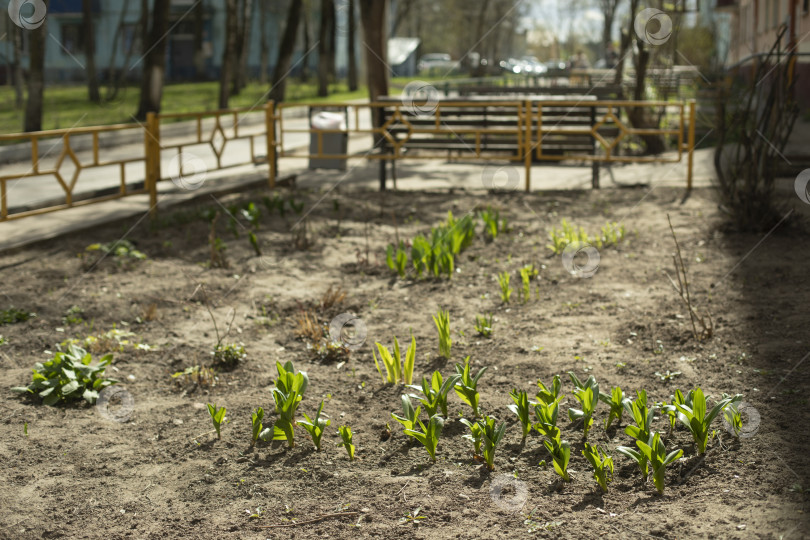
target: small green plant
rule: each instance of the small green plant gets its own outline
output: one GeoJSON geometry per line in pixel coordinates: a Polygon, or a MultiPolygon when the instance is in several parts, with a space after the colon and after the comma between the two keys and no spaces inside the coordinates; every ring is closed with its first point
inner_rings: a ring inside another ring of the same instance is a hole
{"type": "Polygon", "coordinates": [[[441,374],[438,370],[433,372],[430,381],[425,377],[422,378],[422,386],[411,385],[410,388],[422,391],[424,398],[418,398],[423,405],[429,417],[439,413],[445,418],[448,418],[447,401],[447,396],[449,392],[456,384],[460,378],[460,375],[454,374],[444,380],[441,374]]]}
{"type": "Polygon", "coordinates": [[[441,356],[449,360],[451,357],[451,351],[452,341],[450,333],[450,322],[449,311],[445,310],[439,310],[437,315],[433,316],[433,319],[438,331],[439,337],[439,348],[441,356]]]}
{"type": "Polygon", "coordinates": [[[735,438],[739,438],[743,423],[742,420],[742,415],[738,407],[737,403],[729,403],[724,412],[724,417],[726,421],[731,427],[735,438]]]}
{"type": "Polygon", "coordinates": [[[522,283],[521,295],[522,301],[525,304],[531,299],[531,281],[535,279],[538,274],[538,270],[532,265],[527,265],[520,269],[520,275],[522,283]]]}
{"type": "Polygon", "coordinates": [[[522,427],[522,443],[525,443],[528,434],[532,428],[530,416],[530,404],[527,392],[514,389],[510,392],[510,396],[514,403],[509,405],[508,407],[513,413],[517,415],[522,427]]]}
{"type": "Polygon", "coordinates": [[[292,362],[288,362],[283,365],[276,361],[278,375],[272,393],[274,400],[276,412],[279,416],[271,429],[264,430],[260,435],[261,440],[286,440],[290,449],[295,446],[294,435],[295,414],[306,390],[309,382],[306,372],[295,372],[292,362]]]}
{"type": "Polygon", "coordinates": [[[481,456],[481,445],[483,441],[483,428],[479,421],[471,421],[463,418],[459,421],[470,428],[470,433],[462,437],[472,442],[474,451],[473,452],[474,459],[481,456]]]}
{"type": "Polygon", "coordinates": [[[399,520],[399,524],[410,523],[416,525],[426,518],[428,516],[420,515],[422,508],[418,507],[411,512],[409,512],[401,518],[399,520]]]}
{"type": "Polygon", "coordinates": [[[250,447],[253,448],[258,440],[260,435],[263,430],[263,423],[264,411],[262,407],[258,407],[251,415],[252,429],[252,437],[250,447]]]}
{"type": "Polygon", "coordinates": [[[404,279],[406,275],[407,261],[407,253],[405,249],[404,242],[400,241],[399,247],[395,248],[393,244],[388,246],[386,252],[386,262],[389,268],[397,273],[399,277],[404,279]]]}
{"type": "Polygon", "coordinates": [[[474,377],[471,374],[470,356],[466,356],[463,367],[460,363],[455,365],[456,373],[461,376],[454,388],[454,389],[461,400],[472,408],[473,413],[476,418],[480,416],[479,409],[479,401],[480,397],[477,389],[477,385],[481,377],[487,370],[486,366],[481,368],[474,377]]]}
{"type": "Polygon", "coordinates": [[[666,370],[666,373],[655,372],[655,375],[660,378],[661,381],[665,382],[669,381],[675,377],[681,375],[682,373],[678,371],[674,372],[669,371],[671,370],[666,370]]]}
{"type": "Polygon", "coordinates": [[[599,400],[606,404],[610,407],[610,412],[605,422],[605,430],[609,429],[614,419],[619,423],[621,423],[623,411],[626,409],[626,402],[631,401],[625,397],[624,393],[620,387],[613,387],[610,395],[600,392],[599,396],[599,400]]]}
{"type": "Polygon", "coordinates": [[[444,424],[442,417],[438,415],[433,415],[429,420],[426,426],[422,421],[417,419],[418,426],[421,428],[421,432],[414,429],[406,429],[405,434],[415,438],[425,447],[433,462],[436,462],[436,451],[441,430],[444,424]]]}
{"type": "Polygon", "coordinates": [[[509,303],[510,299],[513,289],[509,287],[510,281],[510,276],[508,272],[502,272],[498,274],[498,280],[500,288],[500,297],[503,303],[509,303]]]}
{"type": "Polygon", "coordinates": [[[563,397],[559,397],[558,399],[550,403],[546,403],[542,401],[534,405],[534,411],[538,422],[534,424],[534,428],[542,435],[550,439],[559,438],[560,429],[556,427],[559,408],[559,404],[563,397]]]}
{"type": "Polygon", "coordinates": [[[230,371],[236,368],[240,362],[246,359],[247,355],[243,345],[234,343],[223,345],[222,343],[218,343],[212,352],[213,357],[212,366],[218,369],[226,371],[230,371]]]}
{"type": "Polygon", "coordinates": [[[608,490],[607,483],[613,480],[614,467],[612,458],[605,453],[600,453],[599,448],[595,445],[591,445],[586,442],[582,453],[591,465],[594,470],[594,477],[600,487],[605,494],[608,490]]]}
{"type": "Polygon", "coordinates": [[[306,431],[310,434],[317,452],[321,450],[321,439],[325,429],[327,427],[331,424],[331,420],[323,418],[321,418],[324,405],[323,399],[320,404],[314,419],[309,417],[306,413],[303,413],[305,420],[299,421],[298,424],[303,426],[306,431]]]}
{"type": "Polygon", "coordinates": [[[33,370],[32,381],[27,387],[15,387],[11,390],[22,393],[35,394],[41,398],[43,404],[52,406],[60,402],[66,402],[83,399],[90,404],[95,404],[101,390],[119,381],[104,377],[105,370],[112,363],[113,358],[111,354],[104,355],[97,364],[91,365],[93,356],[80,347],[70,344],[65,352],[57,352],[51,360],[35,364],[33,370]]]}
{"type": "Polygon", "coordinates": [[[503,422],[496,427],[496,418],[489,416],[485,416],[479,421],[482,428],[483,450],[483,456],[487,466],[490,471],[494,470],[494,457],[496,448],[504,436],[506,424],[503,422]]]}
{"type": "Polygon", "coordinates": [[[487,207],[486,209],[479,212],[480,217],[484,223],[484,231],[488,234],[491,241],[496,239],[500,230],[500,220],[499,211],[487,207]]]}
{"type": "Polygon", "coordinates": [[[491,338],[493,329],[493,315],[489,313],[485,315],[476,315],[475,325],[475,329],[478,334],[486,338],[491,338]]]}
{"type": "Polygon", "coordinates": [[[637,399],[625,402],[625,409],[632,417],[636,425],[629,425],[625,427],[625,433],[635,439],[643,442],[648,440],[651,434],[651,428],[656,406],[648,407],[647,402],[647,394],[645,390],[637,391],[637,399]]]}
{"type": "Polygon", "coordinates": [[[686,426],[692,435],[699,454],[704,454],[707,446],[710,426],[713,420],[731,403],[735,403],[743,399],[741,394],[728,397],[719,401],[711,410],[707,412],[706,400],[702,389],[697,388],[690,392],[691,396],[691,406],[686,404],[675,404],[679,421],[686,426]]]}
{"type": "Polygon", "coordinates": [[[100,255],[96,262],[100,261],[100,259],[108,256],[112,256],[116,259],[126,259],[143,260],[147,259],[147,255],[136,249],[131,241],[124,239],[104,244],[98,243],[92,244],[86,247],[85,252],[99,252],[100,255]]]}
{"type": "Polygon", "coordinates": [[[353,435],[350,426],[340,426],[338,432],[342,440],[342,441],[335,444],[338,446],[343,446],[346,450],[349,456],[350,461],[353,461],[354,459],[355,446],[353,444],[353,435]]]}
{"type": "Polygon", "coordinates": [[[421,407],[414,408],[409,395],[403,394],[401,400],[403,412],[403,416],[399,416],[391,412],[391,417],[403,425],[405,430],[414,429],[417,423],[421,407]]]}
{"type": "Polygon", "coordinates": [[[73,305],[66,311],[62,318],[63,324],[72,325],[80,324],[84,323],[83,314],[84,316],[84,309],[77,305],[73,305]]]}
{"type": "Polygon", "coordinates": [[[654,432],[650,437],[646,443],[637,439],[636,444],[640,450],[622,446],[617,447],[616,451],[632,459],[638,463],[646,479],[647,476],[648,464],[651,470],[655,487],[659,493],[663,494],[665,486],[665,474],[666,466],[678,459],[683,455],[683,450],[680,449],[667,454],[665,446],[660,439],[660,433],[654,432]]]}
{"type": "Polygon", "coordinates": [[[555,227],[550,231],[549,236],[552,243],[546,246],[556,255],[561,254],[567,245],[579,242],[584,243],[589,243],[589,238],[583,227],[576,229],[564,219],[561,222],[561,230],[555,227]]]}
{"type": "Polygon", "coordinates": [[[540,389],[536,394],[536,398],[543,403],[549,404],[558,400],[561,390],[561,381],[559,375],[554,375],[550,387],[546,387],[542,381],[538,379],[537,384],[540,389]]]}
{"type": "Polygon", "coordinates": [[[569,372],[569,375],[576,388],[573,392],[574,397],[580,402],[582,409],[569,408],[568,413],[569,419],[574,422],[582,418],[583,422],[583,440],[587,439],[588,432],[593,422],[593,413],[598,403],[599,393],[599,386],[595,379],[591,374],[584,384],[579,380],[573,372],[569,372]]]}
{"type": "Polygon", "coordinates": [[[208,411],[212,421],[214,427],[217,434],[217,440],[221,439],[221,426],[225,419],[226,407],[217,408],[215,404],[207,404],[208,411]]]}
{"type": "Polygon", "coordinates": [[[0,310],[0,326],[13,324],[26,321],[36,316],[34,313],[12,307],[4,310],[0,310]]]}
{"type": "Polygon", "coordinates": [[[384,383],[390,383],[394,384],[401,383],[408,385],[412,384],[414,366],[415,362],[416,344],[414,335],[411,332],[411,343],[406,352],[404,365],[402,361],[399,344],[396,336],[394,339],[394,353],[392,355],[388,348],[378,342],[375,342],[387,374],[383,376],[377,357],[372,347],[373,356],[376,368],[384,383]]]}
{"type": "Polygon", "coordinates": [[[671,435],[675,428],[676,427],[678,411],[675,405],[678,404],[691,406],[691,400],[692,394],[690,393],[688,397],[685,397],[679,389],[676,389],[675,394],[671,398],[671,404],[664,402],[656,405],[661,409],[667,413],[669,424],[669,434],[671,435]]]}
{"type": "Polygon", "coordinates": [[[570,444],[564,440],[560,440],[558,431],[558,436],[552,439],[543,441],[546,448],[551,455],[555,472],[561,477],[564,482],[570,482],[571,480],[568,470],[568,466],[570,459],[570,444]]]}
{"type": "Polygon", "coordinates": [[[26,422],[24,422],[24,426],[23,431],[25,437],[27,437],[29,436],[28,429],[28,423],[26,422]]]}

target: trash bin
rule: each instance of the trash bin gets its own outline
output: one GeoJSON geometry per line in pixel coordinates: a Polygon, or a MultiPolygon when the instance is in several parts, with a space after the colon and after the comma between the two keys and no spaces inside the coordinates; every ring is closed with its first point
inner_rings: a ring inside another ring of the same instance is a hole
{"type": "MultiPolygon", "coordinates": [[[[321,155],[346,155],[348,150],[348,135],[346,131],[348,123],[348,111],[346,107],[335,107],[329,108],[321,107],[317,109],[310,108],[310,126],[313,131],[311,135],[309,152],[311,156],[319,155],[319,137],[322,137],[321,155]],[[331,132],[319,134],[316,130],[341,130],[341,133],[331,132]]],[[[309,169],[328,169],[347,170],[347,160],[336,158],[319,158],[311,157],[309,161],[309,169]]]]}

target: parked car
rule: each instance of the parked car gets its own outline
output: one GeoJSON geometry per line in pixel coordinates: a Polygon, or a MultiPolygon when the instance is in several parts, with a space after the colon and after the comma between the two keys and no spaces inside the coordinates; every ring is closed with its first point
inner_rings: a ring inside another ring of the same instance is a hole
{"type": "Polygon", "coordinates": [[[521,59],[524,67],[523,70],[524,73],[537,75],[546,73],[549,69],[534,56],[523,56],[521,59]]]}
{"type": "Polygon", "coordinates": [[[417,64],[417,71],[422,72],[443,71],[443,72],[459,70],[459,62],[453,61],[450,54],[442,53],[431,53],[422,56],[417,64]]]}
{"type": "Polygon", "coordinates": [[[548,72],[553,74],[557,74],[562,73],[567,71],[569,67],[567,63],[563,60],[559,59],[550,60],[544,63],[548,72]]]}

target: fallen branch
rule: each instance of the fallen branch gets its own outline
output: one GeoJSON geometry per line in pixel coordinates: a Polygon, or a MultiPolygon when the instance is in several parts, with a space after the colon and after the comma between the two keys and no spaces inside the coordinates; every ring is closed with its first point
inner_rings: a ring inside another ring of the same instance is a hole
{"type": "Polygon", "coordinates": [[[287,528],[319,522],[328,519],[337,517],[352,516],[359,514],[359,512],[339,512],[335,513],[325,514],[316,518],[311,519],[287,524],[265,525],[257,525],[258,528],[287,528]]]}

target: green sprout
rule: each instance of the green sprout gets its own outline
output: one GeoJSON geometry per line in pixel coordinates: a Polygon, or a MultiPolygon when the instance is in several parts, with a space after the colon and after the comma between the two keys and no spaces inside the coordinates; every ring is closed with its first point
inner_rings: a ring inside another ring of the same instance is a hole
{"type": "Polygon", "coordinates": [[[482,428],[483,450],[483,454],[487,467],[490,471],[494,470],[494,457],[497,446],[503,438],[505,432],[506,424],[503,422],[496,428],[496,418],[489,416],[484,416],[479,422],[482,428]]]}
{"type": "Polygon", "coordinates": [[[406,429],[405,434],[415,438],[425,447],[433,462],[437,461],[435,455],[441,430],[444,424],[442,417],[438,415],[433,415],[429,420],[427,426],[420,420],[417,419],[418,426],[421,428],[421,432],[414,429],[406,429]]]}
{"type": "Polygon", "coordinates": [[[681,423],[685,425],[692,435],[699,454],[704,454],[708,441],[709,429],[712,422],[729,404],[739,402],[742,398],[741,394],[725,398],[718,402],[711,410],[707,412],[706,404],[706,400],[702,389],[698,388],[690,392],[691,396],[692,405],[682,404],[676,404],[675,406],[678,411],[677,417],[681,423]]]}
{"type": "Polygon", "coordinates": [[[452,341],[450,333],[450,322],[449,311],[440,309],[436,316],[432,316],[438,331],[439,337],[439,348],[441,356],[449,360],[451,357],[451,351],[452,341]]]}
{"type": "Polygon", "coordinates": [[[724,412],[724,417],[732,429],[734,437],[739,439],[740,433],[742,429],[742,415],[737,404],[738,403],[729,403],[724,412]]]}
{"type": "Polygon", "coordinates": [[[390,383],[395,384],[401,382],[407,385],[412,384],[414,366],[415,362],[416,346],[415,337],[411,331],[411,343],[406,352],[405,360],[403,365],[399,344],[396,336],[394,339],[394,351],[393,356],[387,347],[378,342],[375,342],[387,374],[383,376],[377,357],[372,347],[372,352],[376,368],[384,383],[390,383]]]}
{"type": "Polygon", "coordinates": [[[631,401],[625,397],[624,393],[620,387],[613,387],[610,395],[600,392],[599,399],[610,407],[610,412],[605,422],[605,430],[609,429],[614,419],[615,418],[620,425],[622,418],[622,414],[626,407],[626,402],[631,401]]]}
{"type": "Polygon", "coordinates": [[[263,423],[264,411],[262,407],[258,407],[256,411],[252,413],[251,417],[252,427],[252,437],[250,446],[252,449],[255,445],[263,429],[263,423]]]}
{"type": "Polygon", "coordinates": [[[423,405],[429,417],[440,412],[444,418],[448,418],[447,403],[447,396],[449,392],[456,384],[460,378],[460,375],[454,374],[444,380],[441,374],[438,370],[433,372],[430,381],[425,377],[422,378],[422,386],[410,385],[410,388],[421,391],[425,397],[418,398],[423,405]]]}
{"type": "Polygon", "coordinates": [[[561,383],[559,375],[554,375],[551,386],[547,388],[542,381],[538,379],[537,384],[540,389],[536,394],[536,398],[544,403],[549,404],[557,401],[560,395],[561,387],[561,383]]]}
{"type": "Polygon", "coordinates": [[[559,404],[563,397],[559,397],[558,399],[550,403],[541,402],[534,405],[535,416],[539,421],[532,426],[542,435],[550,439],[559,438],[559,428],[556,427],[559,408],[559,404]]]}
{"type": "Polygon", "coordinates": [[[594,477],[600,487],[605,494],[608,490],[607,483],[613,480],[614,467],[612,458],[605,453],[600,453],[599,448],[595,445],[591,445],[586,442],[582,453],[594,469],[594,477]]]}
{"type": "Polygon", "coordinates": [[[557,437],[550,440],[544,440],[544,445],[552,457],[554,470],[561,477],[564,482],[570,482],[571,480],[568,470],[568,466],[570,459],[570,444],[566,441],[560,440],[558,431],[557,437]]]}
{"type": "Polygon", "coordinates": [[[526,438],[532,427],[530,416],[530,404],[527,392],[514,389],[510,392],[510,396],[514,403],[509,405],[508,407],[513,413],[517,415],[522,427],[522,443],[525,444],[526,438]]]}
{"type": "Polygon", "coordinates": [[[321,439],[325,429],[327,427],[331,424],[331,420],[327,419],[321,418],[322,412],[324,405],[324,401],[322,400],[315,416],[314,419],[310,418],[306,413],[303,413],[305,420],[299,421],[298,424],[303,426],[306,431],[310,434],[317,452],[321,450],[321,439]]]}
{"type": "Polygon", "coordinates": [[[481,454],[481,445],[483,441],[483,428],[479,421],[471,421],[463,418],[459,421],[470,428],[470,433],[462,437],[472,442],[474,450],[474,458],[478,458],[481,454]]]}
{"type": "Polygon", "coordinates": [[[392,418],[402,424],[405,430],[412,429],[416,426],[421,408],[422,407],[417,407],[414,409],[409,395],[403,394],[401,398],[403,413],[404,416],[399,416],[393,413],[391,413],[392,418]]]}
{"type": "Polygon", "coordinates": [[[486,338],[491,338],[492,334],[493,322],[493,318],[492,314],[488,314],[484,315],[476,315],[475,325],[475,329],[478,333],[480,335],[486,338]]]}
{"type": "Polygon", "coordinates": [[[350,461],[354,460],[355,447],[352,443],[353,439],[351,428],[348,426],[340,426],[339,431],[342,441],[335,444],[338,446],[343,446],[346,450],[349,456],[350,461]]]}
{"type": "Polygon", "coordinates": [[[393,244],[388,246],[386,252],[386,263],[391,270],[396,272],[400,277],[404,279],[406,275],[407,255],[405,249],[404,242],[400,241],[399,247],[395,249],[393,244]]]}
{"type": "Polygon", "coordinates": [[[616,451],[632,459],[638,463],[641,468],[643,464],[642,473],[646,469],[647,465],[652,469],[652,474],[655,487],[659,493],[663,493],[665,485],[665,474],[666,466],[678,459],[683,455],[683,450],[680,449],[666,454],[666,447],[660,439],[660,433],[654,432],[650,437],[647,442],[637,440],[638,451],[628,447],[620,446],[616,448],[616,451]]]}
{"type": "Polygon", "coordinates": [[[471,376],[470,356],[466,356],[464,365],[458,364],[455,365],[456,373],[461,376],[454,388],[457,394],[461,400],[472,408],[474,417],[480,416],[479,411],[479,401],[480,397],[477,389],[477,385],[480,378],[487,370],[486,366],[481,368],[475,376],[471,376]]]}
{"type": "Polygon", "coordinates": [[[579,380],[572,371],[569,375],[576,388],[573,392],[575,398],[580,402],[582,409],[569,408],[568,413],[569,419],[574,422],[582,418],[583,422],[583,440],[587,439],[588,432],[593,422],[593,415],[595,408],[598,403],[599,391],[599,386],[595,379],[591,374],[584,384],[579,380]]]}
{"type": "Polygon", "coordinates": [[[538,274],[538,270],[532,265],[527,265],[520,269],[520,275],[522,283],[522,287],[521,294],[523,303],[527,303],[530,299],[531,295],[531,281],[535,279],[538,274]]]}
{"type": "Polygon", "coordinates": [[[221,426],[225,419],[226,407],[217,408],[216,405],[207,404],[208,411],[217,434],[217,439],[220,440],[221,438],[221,426]]]}
{"type": "Polygon", "coordinates": [[[513,289],[509,287],[510,281],[510,277],[509,273],[504,271],[498,274],[498,280],[500,287],[500,297],[503,303],[509,303],[510,299],[513,289]]]}

